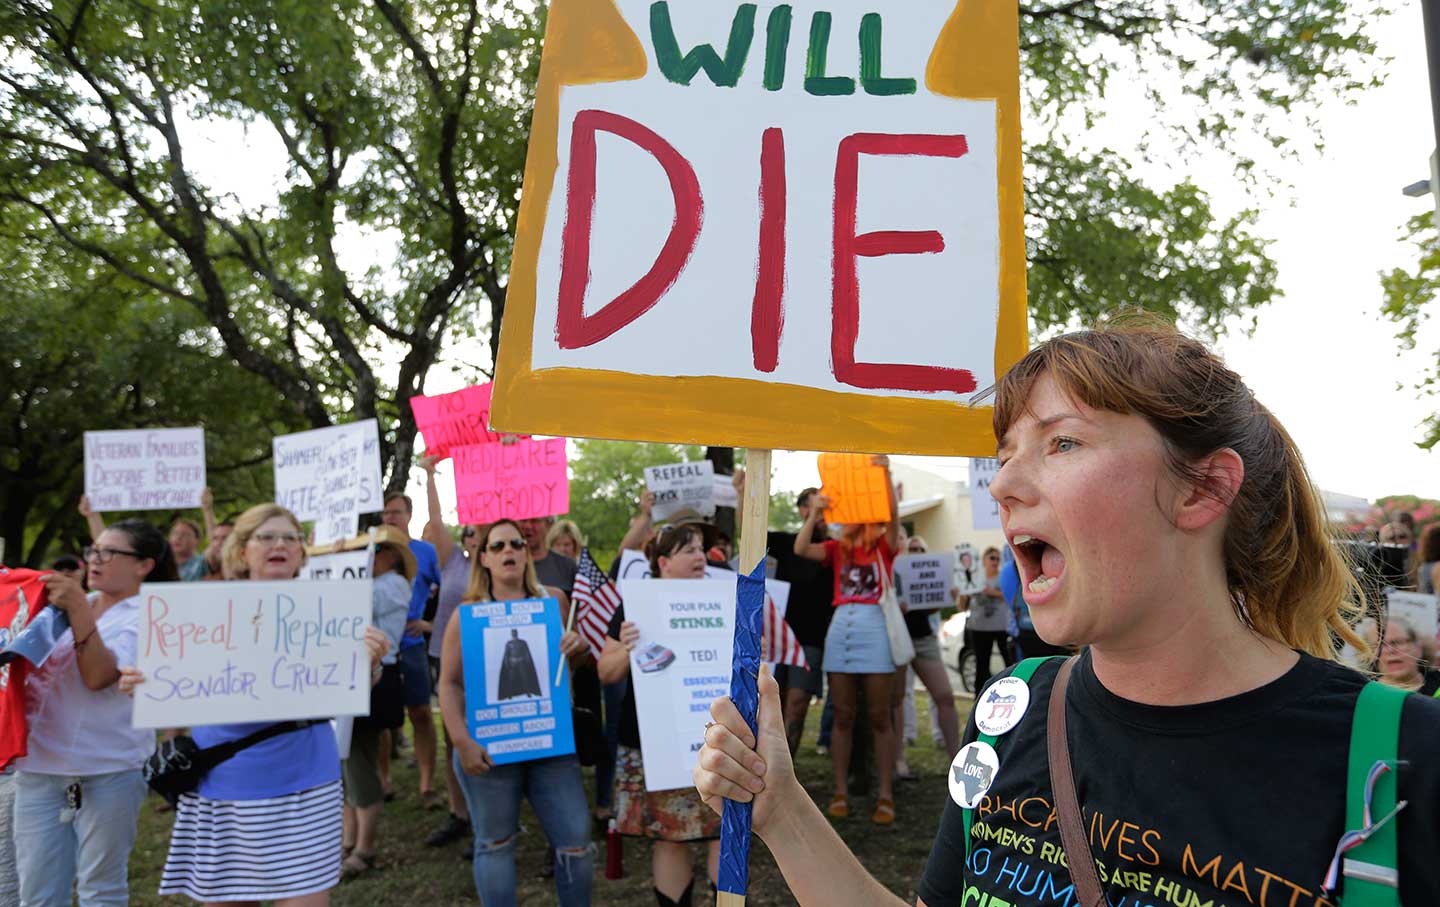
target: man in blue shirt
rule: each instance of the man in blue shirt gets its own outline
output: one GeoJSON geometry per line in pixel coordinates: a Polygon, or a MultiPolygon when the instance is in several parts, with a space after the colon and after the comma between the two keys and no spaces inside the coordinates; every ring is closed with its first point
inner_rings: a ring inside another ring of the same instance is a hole
{"type": "MultiPolygon", "coordinates": [[[[385,496],[382,522],[404,532],[418,564],[405,630],[397,655],[404,692],[404,703],[413,728],[414,749],[420,777],[420,797],[425,805],[438,800],[434,785],[437,736],[431,704],[431,681],[424,635],[431,628],[426,616],[427,603],[440,582],[438,558],[434,545],[408,536],[413,509],[411,498],[399,492],[390,492],[385,496]]],[[[388,755],[388,748],[382,746],[382,758],[388,755]]],[[[388,779],[388,770],[381,773],[388,779]]]]}

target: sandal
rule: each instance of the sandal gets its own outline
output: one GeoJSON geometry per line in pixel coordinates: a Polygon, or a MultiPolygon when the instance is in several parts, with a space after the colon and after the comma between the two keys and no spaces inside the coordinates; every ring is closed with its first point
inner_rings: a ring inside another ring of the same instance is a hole
{"type": "Polygon", "coordinates": [[[828,814],[834,818],[847,818],[849,814],[848,795],[836,792],[833,797],[827,809],[828,814]]]}
{"type": "Polygon", "coordinates": [[[893,800],[889,798],[880,798],[877,802],[875,810],[871,817],[872,823],[882,826],[889,826],[895,822],[896,814],[893,800]]]}
{"type": "Polygon", "coordinates": [[[342,860],[340,876],[342,881],[348,880],[359,876],[374,868],[375,854],[362,854],[357,851],[353,851],[342,860]]]}

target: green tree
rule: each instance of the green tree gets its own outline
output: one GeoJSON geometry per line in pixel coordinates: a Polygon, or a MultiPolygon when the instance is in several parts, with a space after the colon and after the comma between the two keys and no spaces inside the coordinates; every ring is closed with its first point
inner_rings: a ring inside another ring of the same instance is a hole
{"type": "Polygon", "coordinates": [[[571,458],[570,518],[576,521],[587,538],[588,548],[602,569],[608,568],[638,508],[638,502],[645,488],[643,473],[645,467],[704,460],[703,448],[696,446],[601,440],[576,440],[576,454],[571,458]]]}
{"type": "Polygon", "coordinates": [[[0,206],[38,214],[59,239],[131,288],[143,288],[202,319],[222,356],[268,383],[317,427],[337,418],[380,417],[391,487],[404,486],[416,429],[408,403],[451,338],[478,333],[500,319],[539,43],[541,10],[520,2],[364,0],[199,0],[193,3],[143,4],[120,0],[12,0],[0,9],[0,206]],[[193,169],[195,124],[233,122],[285,148],[290,164],[271,200],[242,199],[204,184],[193,169]],[[340,262],[347,239],[391,250],[347,268],[340,262]]]}
{"type": "MultiPolygon", "coordinates": [[[[1434,214],[1428,212],[1412,218],[1405,227],[1405,236],[1415,250],[1416,264],[1413,270],[1402,267],[1381,274],[1383,296],[1382,313],[1397,324],[1397,336],[1403,350],[1415,349],[1421,328],[1431,317],[1431,304],[1440,292],[1440,235],[1434,214]]],[[[1413,389],[1426,397],[1440,393],[1440,366],[1418,377],[1413,389]]],[[[1432,450],[1440,439],[1440,413],[1425,419],[1420,447],[1432,450]]],[[[1440,350],[1436,359],[1440,362],[1440,350]]]]}
{"type": "MultiPolygon", "coordinates": [[[[95,428],[141,428],[199,424],[206,428],[208,475],[222,518],[238,504],[270,497],[270,435],[304,425],[300,414],[275,389],[231,364],[197,315],[127,285],[109,270],[94,269],[71,249],[44,232],[36,245],[4,241],[37,225],[14,216],[0,224],[0,271],[6,274],[4,384],[0,399],[0,528],[6,563],[36,566],[58,550],[78,551],[88,536],[75,505],[83,489],[83,432],[95,428]],[[61,286],[53,283],[56,274],[66,275],[61,286]]],[[[157,512],[138,514],[163,525],[178,514],[157,512]]],[[[122,515],[105,514],[108,522],[122,515]]]]}

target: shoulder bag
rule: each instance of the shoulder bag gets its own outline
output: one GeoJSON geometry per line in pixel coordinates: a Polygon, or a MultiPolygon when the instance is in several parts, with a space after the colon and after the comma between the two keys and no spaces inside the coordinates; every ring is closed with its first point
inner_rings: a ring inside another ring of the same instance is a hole
{"type": "Polygon", "coordinates": [[[174,807],[182,795],[196,790],[207,772],[242,751],[272,737],[308,727],[318,722],[311,720],[298,720],[278,723],[256,731],[242,738],[206,748],[199,747],[190,735],[182,735],[161,742],[142,768],[142,774],[148,786],[174,807]]]}

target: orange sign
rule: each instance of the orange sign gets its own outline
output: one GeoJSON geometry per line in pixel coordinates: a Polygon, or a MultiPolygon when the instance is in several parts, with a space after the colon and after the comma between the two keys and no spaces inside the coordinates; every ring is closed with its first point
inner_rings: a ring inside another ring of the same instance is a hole
{"type": "Polygon", "coordinates": [[[970,403],[1026,351],[1017,6],[972,0],[905,5],[835,0],[819,11],[741,3],[634,0],[551,0],[495,379],[491,424],[495,431],[755,447],[993,456],[990,408],[970,403]]]}
{"type": "Polygon", "coordinates": [[[830,499],[831,505],[825,516],[826,522],[848,524],[887,523],[892,519],[888,471],[883,467],[874,465],[874,456],[869,454],[820,454],[819,468],[822,484],[821,494],[830,499]]]}

